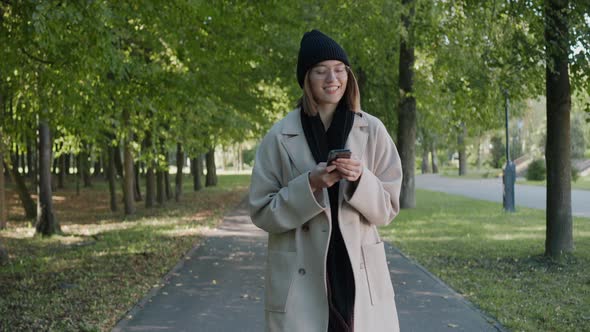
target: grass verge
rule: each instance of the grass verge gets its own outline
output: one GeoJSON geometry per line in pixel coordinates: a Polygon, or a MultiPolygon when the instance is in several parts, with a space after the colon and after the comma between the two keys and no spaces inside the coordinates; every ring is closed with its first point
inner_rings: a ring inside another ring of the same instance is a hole
{"type": "Polygon", "coordinates": [[[184,197],[181,202],[167,201],[164,207],[145,209],[142,202],[137,202],[137,214],[128,219],[120,213],[109,213],[108,208],[108,192],[100,182],[93,189],[83,189],[78,197],[73,190],[60,190],[54,194],[55,212],[65,234],[49,238],[33,237],[34,229],[21,217],[19,222],[19,208],[14,195],[10,195],[11,209],[11,219],[8,230],[0,231],[1,241],[10,255],[10,264],[0,267],[0,331],[109,331],[122,316],[129,309],[153,287],[158,284],[162,276],[174,266],[184,254],[197,243],[204,228],[216,226],[227,209],[235,207],[245,195],[250,177],[246,175],[219,175],[219,186],[195,192],[186,184],[184,197]]]}
{"type": "MultiPolygon", "coordinates": [[[[586,190],[590,190],[590,176],[585,176],[587,177],[580,177],[575,183],[572,179],[571,185],[572,189],[586,190]]],[[[546,181],[531,181],[523,179],[519,179],[518,181],[517,179],[517,184],[532,185],[537,186],[541,186],[545,187],[546,185],[546,181]]]]}
{"type": "Polygon", "coordinates": [[[545,223],[544,211],[521,208],[515,214],[505,214],[499,204],[476,200],[440,193],[416,190],[418,209],[403,210],[392,224],[381,230],[383,237],[391,241],[405,253],[420,263],[486,312],[497,318],[503,325],[514,331],[589,331],[590,322],[590,219],[574,218],[574,231],[575,253],[557,261],[544,257],[545,223]]]}

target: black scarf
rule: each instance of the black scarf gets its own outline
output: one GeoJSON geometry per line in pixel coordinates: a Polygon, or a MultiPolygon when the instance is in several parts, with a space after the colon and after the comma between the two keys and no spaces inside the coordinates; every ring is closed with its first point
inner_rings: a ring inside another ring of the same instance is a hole
{"type": "MultiPolygon", "coordinates": [[[[351,264],[339,226],[338,217],[338,204],[339,182],[328,189],[332,220],[332,228],[326,265],[327,272],[328,298],[330,313],[328,331],[352,331],[355,295],[355,287],[351,264]]],[[[316,162],[326,162],[329,151],[333,149],[343,149],[354,122],[354,112],[347,109],[342,101],[336,109],[331,125],[326,131],[319,115],[313,116],[308,116],[301,109],[301,121],[305,137],[316,162]]]]}

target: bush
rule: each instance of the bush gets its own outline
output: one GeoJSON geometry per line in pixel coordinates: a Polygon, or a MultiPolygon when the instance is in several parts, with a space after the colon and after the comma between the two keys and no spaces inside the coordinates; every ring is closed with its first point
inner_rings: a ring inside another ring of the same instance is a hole
{"type": "Polygon", "coordinates": [[[573,182],[576,182],[579,178],[580,175],[579,172],[576,168],[572,166],[571,169],[571,178],[573,182]]]}
{"type": "Polygon", "coordinates": [[[492,143],[490,165],[494,168],[500,168],[504,165],[506,160],[505,153],[505,146],[501,136],[496,135],[491,138],[491,145],[492,143]]]}
{"type": "Polygon", "coordinates": [[[541,181],[545,180],[546,176],[546,168],[545,161],[542,159],[537,159],[533,161],[532,161],[528,168],[526,175],[526,179],[530,181],[541,181]]]}

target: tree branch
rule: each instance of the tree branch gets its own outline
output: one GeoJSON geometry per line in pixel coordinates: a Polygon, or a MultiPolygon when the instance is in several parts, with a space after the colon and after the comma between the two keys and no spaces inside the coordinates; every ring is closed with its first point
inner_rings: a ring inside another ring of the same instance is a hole
{"type": "Polygon", "coordinates": [[[18,48],[26,55],[30,58],[38,62],[40,62],[44,64],[49,64],[51,65],[55,64],[55,61],[51,61],[39,58],[27,52],[23,47],[18,48]]]}

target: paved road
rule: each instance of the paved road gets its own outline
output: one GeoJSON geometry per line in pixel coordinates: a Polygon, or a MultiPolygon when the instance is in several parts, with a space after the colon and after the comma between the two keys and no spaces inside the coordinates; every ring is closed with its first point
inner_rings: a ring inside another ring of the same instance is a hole
{"type": "MultiPolygon", "coordinates": [[[[416,188],[424,189],[460,195],[478,199],[492,201],[502,203],[503,184],[501,178],[481,179],[468,179],[450,178],[432,174],[416,175],[416,188]]],[[[517,209],[520,206],[538,209],[546,209],[546,188],[541,186],[534,186],[517,184],[515,187],[515,201],[517,209]]],[[[575,216],[586,217],[590,217],[590,191],[586,190],[572,190],[572,214],[575,216]]]]}
{"type": "MultiPolygon", "coordinates": [[[[266,234],[251,224],[244,202],[237,209],[227,216],[219,229],[210,232],[202,244],[190,252],[164,279],[164,286],[153,290],[114,328],[113,332],[126,331],[196,331],[211,332],[224,331],[259,332],[264,330],[263,290],[263,280],[266,249],[266,234]]],[[[462,297],[424,269],[406,257],[396,249],[387,245],[386,250],[395,292],[402,332],[457,331],[504,331],[500,325],[479,311],[462,297]]]]}

